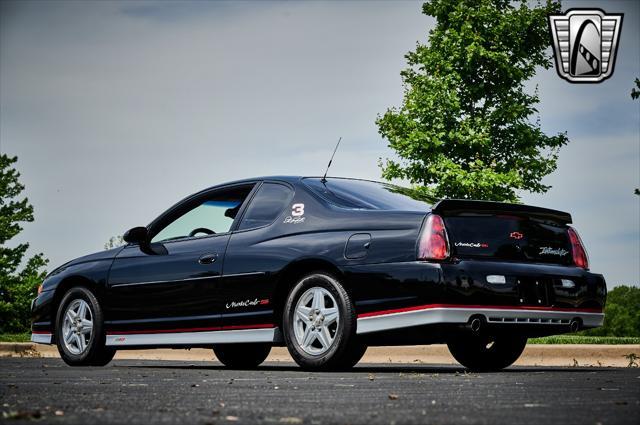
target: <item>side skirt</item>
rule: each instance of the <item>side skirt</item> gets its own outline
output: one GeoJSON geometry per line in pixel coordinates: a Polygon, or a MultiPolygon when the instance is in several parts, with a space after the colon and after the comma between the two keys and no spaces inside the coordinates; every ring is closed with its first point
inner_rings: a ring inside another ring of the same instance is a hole
{"type": "Polygon", "coordinates": [[[198,331],[191,332],[187,331],[175,332],[168,331],[163,333],[108,333],[106,337],[106,345],[115,347],[138,346],[193,345],[219,344],[226,343],[239,343],[274,342],[276,328],[270,327],[271,328],[228,330],[198,331]]]}

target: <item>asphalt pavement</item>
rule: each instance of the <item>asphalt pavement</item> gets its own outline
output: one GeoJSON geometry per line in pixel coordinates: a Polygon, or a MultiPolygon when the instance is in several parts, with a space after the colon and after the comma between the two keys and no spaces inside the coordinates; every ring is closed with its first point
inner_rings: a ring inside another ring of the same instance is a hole
{"type": "Polygon", "coordinates": [[[499,424],[640,424],[640,368],[586,368],[514,367],[499,373],[468,374],[460,367],[428,365],[367,364],[356,367],[352,372],[306,373],[290,363],[269,363],[253,371],[226,370],[215,362],[193,362],[117,360],[102,368],[70,368],[59,359],[45,358],[0,358],[0,391],[2,422],[17,423],[35,420],[39,423],[97,424],[106,423],[152,424],[157,423],[221,424],[226,423],[315,424],[499,424]]]}

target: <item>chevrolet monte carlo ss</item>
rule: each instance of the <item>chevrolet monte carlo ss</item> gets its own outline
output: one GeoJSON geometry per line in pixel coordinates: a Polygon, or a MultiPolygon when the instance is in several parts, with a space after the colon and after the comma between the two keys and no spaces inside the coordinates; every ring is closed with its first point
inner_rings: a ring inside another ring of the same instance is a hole
{"type": "Polygon", "coordinates": [[[46,277],[32,306],[32,342],[56,345],[68,365],[106,365],[118,349],[167,348],[211,347],[222,364],[237,368],[254,368],[265,360],[272,346],[286,346],[294,360],[306,370],[346,369],[358,363],[368,346],[446,343],[455,359],[471,370],[499,370],[516,362],[530,337],[572,332],[602,325],[606,286],[603,275],[590,273],[586,251],[566,212],[524,205],[464,200],[426,201],[412,190],[377,182],[341,178],[273,177],[242,180],[206,189],[182,200],[145,227],[134,227],[124,234],[125,246],[78,258],[54,270],[46,277]]]}

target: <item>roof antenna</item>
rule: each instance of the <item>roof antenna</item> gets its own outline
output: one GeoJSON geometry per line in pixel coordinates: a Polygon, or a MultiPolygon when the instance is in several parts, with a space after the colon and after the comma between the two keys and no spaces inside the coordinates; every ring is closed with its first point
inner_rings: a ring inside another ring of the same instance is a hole
{"type": "Polygon", "coordinates": [[[328,164],[327,168],[321,180],[322,183],[326,183],[327,180],[326,179],[327,174],[332,163],[332,161],[338,148],[341,141],[342,137],[340,137],[337,143],[330,160],[328,164]]]}

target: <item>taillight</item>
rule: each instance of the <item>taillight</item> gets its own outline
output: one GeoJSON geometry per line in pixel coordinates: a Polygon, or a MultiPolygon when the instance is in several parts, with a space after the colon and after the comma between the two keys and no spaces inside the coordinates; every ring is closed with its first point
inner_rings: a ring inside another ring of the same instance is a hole
{"type": "Polygon", "coordinates": [[[589,269],[589,263],[588,256],[580,237],[575,229],[568,227],[567,231],[571,244],[574,264],[578,267],[585,269],[589,269]]]}
{"type": "Polygon", "coordinates": [[[439,215],[430,214],[427,219],[420,237],[418,252],[418,260],[443,260],[449,257],[449,244],[443,219],[439,215]]]}

